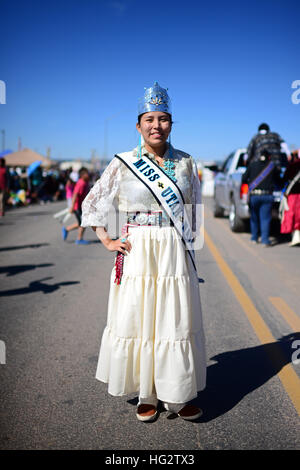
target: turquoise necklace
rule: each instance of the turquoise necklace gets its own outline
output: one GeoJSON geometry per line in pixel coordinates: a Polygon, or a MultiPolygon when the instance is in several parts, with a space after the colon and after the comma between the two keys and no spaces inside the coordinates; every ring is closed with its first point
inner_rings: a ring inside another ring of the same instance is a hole
{"type": "MultiPolygon", "coordinates": [[[[171,144],[169,144],[169,158],[165,160],[164,161],[163,167],[161,167],[164,172],[175,182],[177,182],[177,180],[175,176],[175,163],[173,157],[171,144]]],[[[141,140],[140,138],[138,155],[140,158],[142,154],[141,144],[141,140]]]]}
{"type": "Polygon", "coordinates": [[[169,159],[165,160],[164,161],[163,171],[175,182],[178,180],[175,177],[175,164],[173,160],[169,159]]]}
{"type": "Polygon", "coordinates": [[[175,176],[175,162],[174,162],[172,150],[171,143],[169,143],[169,158],[165,160],[164,161],[163,171],[175,182],[177,182],[177,180],[175,176]]]}

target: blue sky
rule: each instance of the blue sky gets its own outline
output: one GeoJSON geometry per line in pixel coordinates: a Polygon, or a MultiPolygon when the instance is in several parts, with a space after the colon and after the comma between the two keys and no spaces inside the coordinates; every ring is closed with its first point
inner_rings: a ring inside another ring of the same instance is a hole
{"type": "Polygon", "coordinates": [[[300,79],[299,58],[299,31],[300,1],[282,0],[221,1],[207,2],[191,1],[179,2],[167,0],[144,2],[136,0],[0,0],[1,33],[0,52],[0,79],[6,82],[6,104],[0,104],[0,129],[6,129],[6,148],[17,150],[19,136],[24,147],[29,147],[43,154],[51,147],[51,157],[60,159],[77,157],[90,158],[92,149],[102,158],[107,148],[109,157],[132,148],[137,144],[138,136],[135,126],[138,100],[143,94],[145,86],[151,86],[155,80],[168,89],[173,105],[173,118],[175,122],[172,133],[172,142],[176,147],[204,160],[221,159],[235,148],[246,146],[261,122],[266,122],[285,139],[290,146],[300,147],[300,106],[292,103],[292,81],[300,79]]]}

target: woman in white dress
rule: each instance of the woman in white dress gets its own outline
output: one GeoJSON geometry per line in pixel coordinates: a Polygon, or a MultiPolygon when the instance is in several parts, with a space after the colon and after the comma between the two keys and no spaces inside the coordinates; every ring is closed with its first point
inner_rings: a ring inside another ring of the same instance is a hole
{"type": "Polygon", "coordinates": [[[167,92],[155,82],[154,86],[147,89],[139,107],[137,129],[145,141],[132,151],[116,155],[88,194],[82,205],[82,227],[92,226],[105,248],[117,253],[111,276],[107,323],[102,339],[96,375],[97,379],[108,384],[108,391],[111,395],[120,396],[136,392],[140,393],[136,415],[140,421],[150,421],[156,419],[158,400],[162,401],[165,408],[187,420],[197,419],[202,413],[202,409],[187,403],[197,396],[197,392],[203,390],[206,384],[206,356],[198,280],[193,253],[193,241],[200,227],[195,228],[195,206],[201,203],[201,193],[196,164],[188,154],[176,149],[167,142],[172,126],[170,102],[167,92]],[[126,217],[121,237],[116,240],[111,239],[107,230],[108,213],[113,204],[117,205],[121,215],[126,217]],[[188,216],[183,217],[182,206],[193,209],[185,211],[188,216]]]}

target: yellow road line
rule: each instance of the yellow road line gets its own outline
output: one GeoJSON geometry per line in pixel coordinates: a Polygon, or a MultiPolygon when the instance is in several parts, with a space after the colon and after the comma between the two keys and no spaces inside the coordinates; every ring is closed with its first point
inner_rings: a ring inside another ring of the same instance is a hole
{"type": "Polygon", "coordinates": [[[279,311],[286,321],[292,328],[295,332],[296,332],[300,331],[300,318],[289,306],[282,298],[278,297],[269,297],[269,299],[276,309],[279,311]]]}
{"type": "MultiPolygon", "coordinates": [[[[271,263],[267,261],[262,257],[258,255],[257,248],[256,249],[251,246],[249,246],[247,242],[241,238],[240,233],[239,235],[231,231],[224,219],[214,218],[214,221],[221,225],[230,235],[234,237],[236,241],[254,256],[261,262],[273,270],[275,266],[280,272],[283,277],[283,281],[288,287],[290,289],[298,293],[299,293],[299,289],[290,284],[295,282],[293,277],[291,276],[289,272],[284,269],[281,265],[277,263],[277,264],[273,262],[271,263]]],[[[213,214],[210,208],[206,208],[206,213],[209,212],[212,217],[208,217],[213,219],[213,214]]]]}
{"type": "MultiPolygon", "coordinates": [[[[225,229],[230,235],[234,237],[237,242],[241,245],[254,256],[259,259],[262,263],[267,264],[268,264],[265,260],[265,259],[258,255],[257,248],[257,246],[255,250],[252,245],[251,247],[246,241],[241,238],[241,234],[238,234],[234,232],[232,232],[228,225],[228,221],[224,219],[216,218],[215,217],[214,221],[221,225],[223,229],[225,229]]],[[[207,214],[208,210],[212,215],[211,209],[207,207],[206,212],[207,214]]]]}
{"type": "MultiPolygon", "coordinates": [[[[206,231],[205,232],[205,241],[225,278],[235,295],[246,315],[255,333],[261,342],[263,344],[271,342],[276,343],[276,341],[268,327],[259,313],[248,295],[224,259],[206,231]]],[[[300,380],[298,377],[291,364],[289,363],[284,366],[278,373],[278,376],[281,381],[284,388],[288,394],[293,404],[299,415],[300,415],[300,380]]],[[[277,363],[280,362],[281,354],[279,346],[277,354],[271,357],[272,361],[277,363]]]]}

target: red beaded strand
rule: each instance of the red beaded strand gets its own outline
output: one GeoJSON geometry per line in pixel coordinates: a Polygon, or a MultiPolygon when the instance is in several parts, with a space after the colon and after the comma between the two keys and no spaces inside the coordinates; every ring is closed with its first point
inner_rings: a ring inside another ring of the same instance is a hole
{"type": "MultiPolygon", "coordinates": [[[[118,252],[116,257],[115,264],[115,269],[116,273],[114,283],[116,283],[118,286],[119,284],[120,286],[123,273],[124,258],[124,254],[120,252],[118,252]]],[[[127,231],[128,224],[125,224],[122,228],[122,230],[121,232],[123,237],[127,231]]]]}

